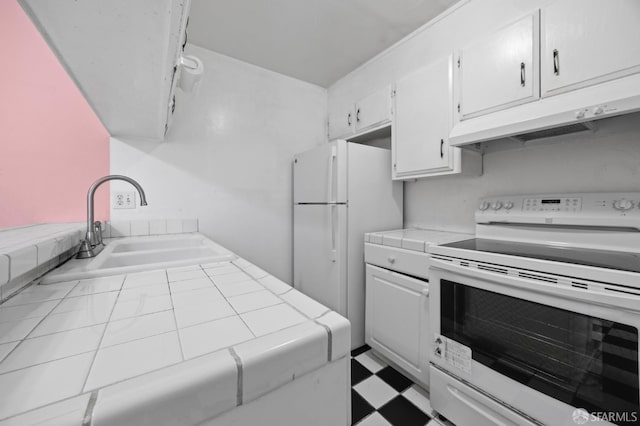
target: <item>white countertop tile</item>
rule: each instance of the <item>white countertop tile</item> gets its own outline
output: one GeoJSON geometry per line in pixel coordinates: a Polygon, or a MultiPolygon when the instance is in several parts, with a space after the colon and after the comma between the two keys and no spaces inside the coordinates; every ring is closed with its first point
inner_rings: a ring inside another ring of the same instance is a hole
{"type": "Polygon", "coordinates": [[[330,311],[330,309],[307,296],[297,291],[295,292],[289,292],[280,296],[284,300],[295,307],[306,316],[312,319],[319,317],[321,315],[330,311]]]}
{"type": "Polygon", "coordinates": [[[116,291],[121,289],[125,275],[117,275],[115,276],[103,277],[90,279],[80,280],[74,289],[72,289],[68,296],[76,296],[107,292],[116,291]]]}
{"type": "Polygon", "coordinates": [[[173,311],[169,310],[109,322],[107,326],[101,343],[101,347],[106,347],[156,335],[176,330],[176,325],[173,311]]]}
{"type": "Polygon", "coordinates": [[[208,276],[213,277],[220,275],[223,275],[242,272],[239,268],[232,264],[226,262],[226,266],[220,266],[209,268],[204,268],[205,272],[208,276]]]}
{"type": "Polygon", "coordinates": [[[235,316],[207,322],[180,329],[179,332],[185,359],[189,359],[246,341],[255,338],[253,334],[240,318],[235,316]],[[206,340],[203,336],[207,336],[206,340]]]}
{"type": "Polygon", "coordinates": [[[271,275],[267,276],[267,277],[259,279],[258,282],[266,288],[279,295],[290,291],[293,287],[286,283],[271,275]]]}
{"type": "Polygon", "coordinates": [[[88,310],[79,310],[56,314],[52,314],[43,319],[41,323],[31,333],[30,337],[36,337],[89,326],[105,323],[109,320],[109,312],[94,313],[88,310]]]}
{"type": "Polygon", "coordinates": [[[214,320],[235,315],[235,312],[229,303],[225,300],[213,301],[201,300],[191,304],[178,306],[175,307],[175,314],[178,327],[182,328],[205,322],[214,320]]]}
{"type": "Polygon", "coordinates": [[[127,274],[123,285],[122,289],[127,289],[149,285],[158,284],[165,284],[168,282],[166,270],[160,270],[158,271],[154,271],[133,273],[127,274]]]}
{"type": "Polygon", "coordinates": [[[9,259],[8,255],[4,254],[0,254],[0,286],[7,283],[9,280],[9,259]]]}
{"type": "Polygon", "coordinates": [[[167,333],[113,346],[99,349],[85,385],[85,391],[94,389],[180,362],[182,358],[180,344],[176,331],[167,333]]]}
{"type": "Polygon", "coordinates": [[[262,290],[265,289],[259,283],[249,278],[247,281],[239,282],[233,282],[225,284],[220,284],[216,283],[216,286],[225,297],[230,297],[262,290]]]}
{"type": "Polygon", "coordinates": [[[199,278],[181,281],[175,281],[169,283],[170,290],[172,294],[199,289],[206,288],[215,288],[213,282],[208,278],[199,278]]]}
{"type": "Polygon", "coordinates": [[[81,425],[90,396],[88,393],[36,409],[0,422],[0,426],[13,426],[36,425],[58,426],[69,425],[81,425]]]}
{"type": "Polygon", "coordinates": [[[81,328],[50,335],[23,340],[18,347],[16,347],[10,355],[0,363],[0,374],[19,369],[87,352],[95,351],[98,347],[101,338],[105,328],[105,324],[81,328]]]}
{"type": "Polygon", "coordinates": [[[88,311],[97,316],[109,318],[108,317],[118,297],[118,292],[109,292],[107,293],[90,294],[84,296],[68,297],[64,299],[55,307],[51,313],[52,315],[76,311],[88,311]]]}
{"type": "Polygon", "coordinates": [[[351,342],[350,325],[349,321],[334,311],[329,312],[316,319],[316,322],[330,329],[332,342],[331,349],[331,356],[330,360],[334,361],[346,356],[350,355],[351,342]]]}
{"type": "Polygon", "coordinates": [[[282,303],[282,300],[266,289],[259,291],[227,298],[227,301],[230,303],[237,313],[243,313],[270,306],[282,303]]]}
{"type": "Polygon", "coordinates": [[[2,304],[3,307],[34,303],[49,300],[58,300],[63,298],[74,288],[78,281],[67,283],[61,283],[51,286],[32,286],[27,288],[2,304]]]}
{"type": "Polygon", "coordinates": [[[199,278],[206,278],[207,276],[204,271],[200,268],[196,269],[188,270],[173,270],[171,269],[167,270],[168,278],[170,282],[177,281],[187,280],[199,278]]]}
{"type": "Polygon", "coordinates": [[[0,361],[1,361],[21,342],[19,341],[15,341],[8,343],[0,344],[0,361]]]}
{"type": "Polygon", "coordinates": [[[164,295],[154,296],[140,295],[136,298],[125,300],[118,300],[116,303],[111,316],[111,320],[116,320],[138,316],[172,309],[172,303],[171,298],[168,294],[164,295]]]}
{"type": "Polygon", "coordinates": [[[429,246],[441,244],[473,238],[473,234],[454,232],[449,231],[409,228],[410,229],[395,230],[376,232],[365,234],[365,242],[416,251],[424,252],[428,251],[429,246]]]}
{"type": "Polygon", "coordinates": [[[0,389],[11,389],[11,392],[4,392],[0,402],[0,419],[16,414],[70,397],[77,396],[80,392],[94,353],[86,353],[0,375],[0,389]]]}
{"type": "Polygon", "coordinates": [[[170,295],[169,287],[167,283],[163,283],[161,284],[157,284],[123,289],[120,291],[118,301],[137,300],[143,298],[147,298],[165,295],[170,295]]]}
{"type": "Polygon", "coordinates": [[[256,336],[260,336],[287,328],[303,322],[307,320],[304,316],[288,305],[283,303],[283,304],[273,306],[241,314],[242,318],[256,336]]]}
{"type": "Polygon", "coordinates": [[[235,273],[216,276],[212,278],[215,284],[219,286],[220,285],[230,284],[235,283],[246,281],[253,281],[252,277],[251,277],[243,272],[239,272],[235,273]]]}
{"type": "Polygon", "coordinates": [[[172,292],[172,298],[175,309],[187,309],[191,306],[195,306],[200,302],[217,302],[226,300],[217,288],[211,284],[207,287],[199,288],[181,292],[172,292]]]}

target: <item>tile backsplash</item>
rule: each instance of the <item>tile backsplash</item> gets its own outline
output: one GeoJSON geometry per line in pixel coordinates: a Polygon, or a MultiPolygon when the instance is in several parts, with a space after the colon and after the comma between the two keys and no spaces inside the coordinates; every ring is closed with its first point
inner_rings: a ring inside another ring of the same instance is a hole
{"type": "Polygon", "coordinates": [[[163,235],[170,234],[191,233],[199,231],[199,224],[198,219],[152,219],[148,220],[116,220],[106,222],[103,226],[103,238],[116,238],[136,236],[163,235]]]}

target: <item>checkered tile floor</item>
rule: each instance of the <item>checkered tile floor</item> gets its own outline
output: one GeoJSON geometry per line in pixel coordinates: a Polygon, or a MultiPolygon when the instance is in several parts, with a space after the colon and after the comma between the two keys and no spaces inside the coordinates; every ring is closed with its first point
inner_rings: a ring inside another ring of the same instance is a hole
{"type": "Polygon", "coordinates": [[[428,394],[403,375],[372,353],[370,347],[366,346],[352,351],[351,360],[352,396],[352,424],[360,426],[440,426],[440,423],[433,420],[433,411],[431,407],[428,394]]]}

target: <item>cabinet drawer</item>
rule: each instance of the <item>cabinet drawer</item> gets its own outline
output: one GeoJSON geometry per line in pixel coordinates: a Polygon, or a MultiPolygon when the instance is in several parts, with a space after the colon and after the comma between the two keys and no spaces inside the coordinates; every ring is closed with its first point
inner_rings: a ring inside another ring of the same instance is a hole
{"type": "Polygon", "coordinates": [[[367,243],[365,243],[365,262],[371,264],[396,271],[423,278],[428,279],[429,258],[429,254],[403,249],[367,243]]]}

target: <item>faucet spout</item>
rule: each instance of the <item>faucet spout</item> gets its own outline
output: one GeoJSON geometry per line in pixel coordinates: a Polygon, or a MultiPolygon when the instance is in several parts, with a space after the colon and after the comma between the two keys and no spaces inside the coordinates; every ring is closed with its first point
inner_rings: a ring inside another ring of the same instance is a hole
{"type": "Polygon", "coordinates": [[[145,192],[138,182],[131,178],[123,175],[107,175],[95,181],[88,190],[87,199],[87,229],[85,239],[82,243],[79,251],[76,257],[81,259],[94,257],[103,249],[103,245],[99,242],[95,233],[94,220],[94,195],[99,186],[108,181],[113,180],[121,180],[129,183],[136,188],[140,197],[140,206],[147,206],[146,196],[145,192]]]}

